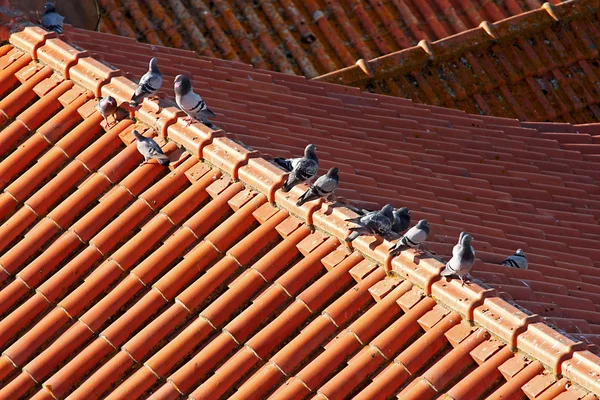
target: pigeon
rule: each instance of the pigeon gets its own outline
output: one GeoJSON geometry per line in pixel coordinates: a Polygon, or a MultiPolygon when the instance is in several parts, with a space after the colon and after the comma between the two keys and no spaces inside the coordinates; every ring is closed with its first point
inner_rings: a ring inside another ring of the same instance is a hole
{"type": "Polygon", "coordinates": [[[50,31],[55,32],[58,34],[63,34],[63,25],[64,17],[56,12],[56,5],[50,2],[47,2],[44,7],[44,13],[42,17],[42,26],[46,29],[50,31]]]}
{"type": "Polygon", "coordinates": [[[117,102],[114,97],[110,96],[105,97],[100,100],[96,106],[96,108],[103,117],[107,126],[110,126],[108,122],[108,116],[113,114],[114,121],[116,124],[116,118],[114,115],[117,109],[117,102]]]}
{"type": "Polygon", "coordinates": [[[310,144],[305,148],[304,157],[289,159],[277,158],[273,161],[279,166],[290,172],[289,176],[282,189],[284,193],[290,191],[293,187],[310,179],[318,172],[318,165],[319,167],[318,159],[315,153],[316,145],[310,144]]]}
{"type": "Polygon", "coordinates": [[[319,198],[327,197],[334,192],[338,185],[339,182],[338,169],[339,168],[333,167],[328,170],[327,174],[320,177],[316,181],[312,187],[310,188],[301,196],[296,204],[297,206],[301,206],[305,203],[319,198]]]}
{"type": "Polygon", "coordinates": [[[502,265],[515,268],[524,269],[528,269],[528,263],[527,258],[525,254],[522,249],[518,249],[515,254],[508,257],[502,262],[502,265]]]}
{"type": "Polygon", "coordinates": [[[351,233],[345,240],[346,242],[350,242],[362,234],[383,235],[389,233],[392,228],[394,217],[394,208],[391,204],[387,204],[379,211],[375,211],[363,216],[346,220],[357,224],[357,227],[350,228],[351,233]]]}
{"type": "Polygon", "coordinates": [[[176,104],[189,116],[185,119],[187,122],[187,126],[189,126],[194,118],[199,118],[202,123],[210,126],[211,124],[207,117],[214,117],[216,116],[207,106],[201,97],[193,91],[191,81],[185,76],[180,74],[176,76],[174,83],[174,89],[176,96],[176,104]]]}
{"type": "Polygon", "coordinates": [[[453,253],[452,257],[440,274],[445,277],[456,275],[461,279],[461,286],[464,286],[464,279],[471,269],[475,260],[475,254],[471,242],[473,238],[470,234],[464,232],[460,235],[458,244],[454,246],[452,253],[453,253]]]}
{"type": "Polygon", "coordinates": [[[131,107],[136,107],[145,97],[154,95],[161,87],[163,82],[162,75],[158,67],[156,58],[152,58],[149,63],[149,69],[142,77],[139,82],[134,95],[130,103],[131,107]]]}
{"type": "Polygon", "coordinates": [[[169,165],[170,161],[168,157],[164,153],[160,147],[152,138],[148,138],[141,135],[135,128],[132,132],[135,137],[137,141],[137,148],[140,153],[144,156],[144,162],[141,163],[140,166],[148,163],[150,159],[156,159],[161,165],[165,166],[169,165]]]}
{"type": "Polygon", "coordinates": [[[430,231],[429,222],[424,219],[419,221],[416,225],[409,229],[407,233],[403,235],[401,239],[390,249],[389,254],[393,257],[402,251],[408,248],[415,248],[420,249],[423,243],[427,238],[430,231]]]}
{"type": "Polygon", "coordinates": [[[409,228],[411,219],[410,215],[410,211],[406,206],[401,208],[397,209],[393,212],[394,219],[393,220],[392,231],[396,233],[401,234],[409,228]]]}

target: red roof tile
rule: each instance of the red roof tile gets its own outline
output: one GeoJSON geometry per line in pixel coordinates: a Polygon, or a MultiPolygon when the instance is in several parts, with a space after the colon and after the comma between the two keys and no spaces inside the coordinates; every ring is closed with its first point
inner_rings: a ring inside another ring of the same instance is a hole
{"type": "MultiPolygon", "coordinates": [[[[558,4],[527,2],[534,7],[529,11],[493,23],[485,22],[476,27],[450,37],[438,37],[436,41],[422,41],[417,45],[317,77],[318,81],[352,85],[371,92],[410,98],[416,102],[454,108],[475,114],[515,118],[526,121],[563,121],[577,123],[596,122],[600,114],[597,86],[597,48],[599,35],[596,28],[599,2],[593,1],[568,1],[558,4]]],[[[583,144],[580,139],[563,147],[598,156],[590,137],[583,144]]]]}
{"type": "MultiPolygon", "coordinates": [[[[544,135],[555,131],[592,136],[595,126],[521,124],[515,120],[481,117],[275,73],[267,75],[241,64],[209,59],[186,59],[197,88],[217,114],[214,123],[226,129],[214,131],[199,123],[185,129],[171,101],[146,101],[135,111],[127,106],[134,85],[123,76],[144,66],[136,59],[126,64],[95,39],[101,34],[69,29],[66,36],[81,46],[95,43],[97,48],[68,68],[56,58],[49,62],[57,72],[38,59],[49,41],[36,27],[11,35],[11,44],[0,48],[0,76],[3,147],[0,242],[0,398],[176,398],[186,394],[191,398],[382,398],[481,397],[582,398],[600,392],[596,377],[600,372],[597,252],[598,221],[584,209],[597,210],[598,168],[578,150],[565,150],[566,141],[544,135]],[[317,143],[322,166],[341,165],[341,191],[355,205],[375,207],[387,202],[411,205],[413,218],[427,217],[433,224],[429,247],[447,258],[460,230],[473,231],[478,258],[472,274],[480,279],[463,287],[455,280],[440,280],[442,264],[434,257],[405,252],[392,260],[387,255],[394,238],[359,237],[349,248],[339,243],[348,234],[346,218],[355,214],[341,204],[318,201],[295,207],[301,187],[281,193],[284,173],[269,163],[265,153],[296,155],[307,142],[317,143]],[[169,170],[152,163],[142,166],[130,132],[134,127],[156,138],[172,161],[169,170]],[[107,130],[94,107],[97,93],[114,95],[135,120],[124,119],[107,130]],[[531,266],[526,272],[497,265],[518,246],[526,249],[531,266]],[[453,166],[450,154],[475,154],[480,158],[453,166]],[[247,76],[237,78],[235,87],[224,84],[238,66],[247,76]],[[119,71],[96,61],[90,55],[123,68],[119,71]],[[563,190],[572,183],[586,185],[575,191],[563,190]],[[254,107],[262,102],[279,108],[254,107]]],[[[158,56],[160,65],[172,62],[170,48],[129,43],[138,54],[158,56]]],[[[169,95],[174,71],[167,71],[164,95],[169,95]]]]}
{"type": "Polygon", "coordinates": [[[438,40],[478,26],[485,21],[493,22],[538,8],[542,4],[537,0],[505,0],[481,4],[471,1],[446,1],[426,2],[415,0],[376,2],[369,0],[330,1],[324,4],[313,1],[283,1],[278,5],[267,2],[248,3],[222,0],[214,1],[146,0],[142,2],[127,1],[99,0],[102,17],[99,30],[133,38],[155,45],[163,45],[192,50],[206,56],[251,63],[256,67],[313,77],[355,64],[358,59],[368,60],[416,45],[421,40],[438,40]]]}

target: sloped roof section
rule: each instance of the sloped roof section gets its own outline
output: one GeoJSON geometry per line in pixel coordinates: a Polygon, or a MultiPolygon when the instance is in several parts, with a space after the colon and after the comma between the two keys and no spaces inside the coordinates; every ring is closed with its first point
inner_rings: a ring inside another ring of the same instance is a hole
{"type": "MultiPolygon", "coordinates": [[[[0,241],[0,350],[0,398],[71,399],[111,398],[272,399],[409,398],[465,397],[591,399],[600,391],[600,362],[594,342],[598,338],[597,203],[600,193],[594,138],[596,126],[539,125],[526,127],[515,120],[473,116],[463,112],[415,104],[403,99],[361,93],[358,89],[322,83],[218,60],[188,58],[170,48],[133,44],[132,53],[159,57],[160,65],[184,65],[216,114],[217,131],[196,123],[187,128],[170,101],[145,101],[139,110],[126,108],[136,85],[114,69],[40,28],[25,28],[0,49],[2,183],[0,241]],[[386,255],[395,238],[360,237],[350,249],[339,244],[348,234],[345,219],[355,214],[339,202],[293,205],[305,186],[284,194],[279,190],[286,176],[269,162],[265,153],[297,154],[308,140],[317,144],[324,169],[335,163],[342,168],[342,195],[362,205],[377,206],[388,201],[411,206],[414,219],[425,217],[432,221],[431,249],[446,256],[462,228],[473,233],[480,261],[474,269],[485,282],[466,285],[440,279],[441,262],[431,256],[417,257],[410,250],[392,260],[386,255]],[[173,164],[167,169],[154,163],[142,166],[130,132],[134,128],[157,137],[173,164]],[[136,120],[125,119],[107,129],[95,109],[96,95],[113,95],[136,120]],[[498,259],[518,246],[530,253],[531,269],[524,271],[497,266],[498,259]],[[543,299],[552,307],[534,314],[518,306],[543,299]]],[[[78,41],[101,45],[106,35],[74,30],[78,41]]],[[[123,59],[111,53],[115,45],[126,46],[118,37],[101,52],[105,61],[117,64],[123,59]]],[[[142,62],[131,56],[130,68],[142,68],[142,62]]]]}
{"type": "Polygon", "coordinates": [[[316,78],[320,80],[356,86],[367,91],[406,97],[417,102],[464,110],[468,113],[516,118],[523,121],[544,121],[581,123],[596,122],[600,117],[600,107],[598,48],[600,37],[598,29],[600,2],[596,0],[567,1],[556,6],[546,3],[538,9],[494,23],[484,23],[479,27],[433,42],[423,41],[417,46],[384,56],[316,78]]]}
{"type": "MultiPolygon", "coordinates": [[[[415,0],[335,0],[324,2],[309,0],[286,0],[274,3],[270,1],[196,0],[146,0],[142,1],[120,0],[98,0],[103,13],[101,31],[130,37],[152,44],[185,48],[206,56],[250,63],[256,67],[311,77],[353,65],[359,59],[371,59],[415,45],[421,40],[434,41],[476,27],[483,21],[497,21],[542,6],[541,0],[500,0],[496,1],[448,0],[427,1],[415,0]]],[[[552,0],[553,5],[559,0],[552,0]]]]}

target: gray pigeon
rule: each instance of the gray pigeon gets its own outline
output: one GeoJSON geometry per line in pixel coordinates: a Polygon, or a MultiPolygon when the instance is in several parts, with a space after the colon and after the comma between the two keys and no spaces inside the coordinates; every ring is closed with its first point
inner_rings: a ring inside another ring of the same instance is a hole
{"type": "Polygon", "coordinates": [[[114,115],[117,109],[117,102],[114,97],[110,96],[105,97],[100,100],[96,106],[96,108],[103,117],[108,128],[109,125],[108,120],[108,116],[113,115],[114,121],[116,124],[116,118],[114,115]]]}
{"type": "Polygon", "coordinates": [[[141,163],[140,166],[148,163],[150,159],[156,159],[161,165],[165,166],[169,165],[170,161],[168,157],[164,153],[160,147],[152,138],[148,138],[141,135],[135,128],[132,132],[135,137],[137,141],[137,148],[140,153],[144,156],[144,162],[141,163]]]}
{"type": "Polygon", "coordinates": [[[453,247],[452,257],[446,265],[444,270],[440,274],[445,277],[456,275],[460,278],[463,286],[465,277],[470,271],[475,261],[475,254],[471,245],[472,237],[470,234],[463,232],[459,239],[459,243],[453,247]]]}
{"type": "Polygon", "coordinates": [[[416,248],[420,251],[424,241],[427,239],[430,229],[428,221],[424,219],[422,219],[414,226],[406,232],[398,242],[389,250],[390,256],[394,257],[402,251],[408,248],[416,248]]]}
{"type": "Polygon", "coordinates": [[[163,81],[162,75],[158,67],[156,58],[152,58],[149,63],[149,69],[142,77],[139,82],[134,95],[130,103],[131,107],[136,107],[146,97],[154,95],[161,88],[163,81]]]}
{"type": "Polygon", "coordinates": [[[515,268],[524,269],[528,269],[528,261],[526,255],[522,249],[518,249],[515,254],[508,257],[502,262],[502,265],[515,268]]]}
{"type": "Polygon", "coordinates": [[[379,235],[383,236],[391,231],[394,218],[394,208],[391,204],[387,204],[379,211],[374,211],[364,216],[345,220],[357,224],[357,227],[350,228],[351,233],[345,240],[346,242],[350,242],[357,238],[359,235],[364,234],[379,235]]]}
{"type": "Polygon", "coordinates": [[[189,126],[194,118],[198,118],[203,123],[208,126],[212,125],[208,119],[208,117],[214,117],[216,116],[207,106],[201,97],[193,91],[191,80],[182,74],[176,76],[174,83],[174,89],[176,96],[176,104],[189,116],[185,119],[187,122],[187,126],[189,126]]]}
{"type": "Polygon", "coordinates": [[[310,144],[305,148],[304,157],[289,159],[277,158],[273,161],[279,166],[290,172],[287,180],[282,189],[283,192],[288,192],[295,186],[312,178],[318,171],[319,162],[315,153],[316,147],[314,144],[310,144]]]}
{"type": "Polygon", "coordinates": [[[396,209],[393,214],[394,218],[392,227],[392,231],[396,233],[401,234],[409,228],[411,219],[410,214],[410,210],[406,207],[401,207],[403,208],[396,209]]]}
{"type": "Polygon", "coordinates": [[[312,187],[311,187],[301,196],[296,204],[297,206],[301,206],[305,203],[316,199],[321,198],[327,197],[333,193],[337,187],[339,183],[338,168],[333,167],[328,170],[327,174],[322,176],[318,178],[312,187]]]}
{"type": "Polygon", "coordinates": [[[50,2],[47,2],[44,7],[44,13],[42,17],[42,26],[49,31],[55,32],[58,34],[63,34],[63,25],[64,17],[56,12],[56,5],[50,2]]]}

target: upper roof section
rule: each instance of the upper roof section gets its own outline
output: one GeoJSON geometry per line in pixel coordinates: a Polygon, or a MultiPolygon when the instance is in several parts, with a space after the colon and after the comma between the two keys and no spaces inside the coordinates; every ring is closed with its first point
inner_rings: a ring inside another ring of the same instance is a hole
{"type": "MultiPolygon", "coordinates": [[[[311,77],[353,65],[359,59],[371,59],[416,45],[420,40],[434,41],[478,26],[483,21],[497,21],[541,6],[541,0],[501,0],[495,1],[447,0],[426,1],[420,0],[334,0],[323,2],[312,0],[286,0],[275,3],[270,1],[198,0],[189,1],[167,0],[122,1],[114,0],[98,0],[103,13],[100,31],[119,34],[157,45],[164,45],[193,50],[202,55],[250,63],[256,67],[311,77]]],[[[551,0],[555,5],[559,0],[551,0]]]]}
{"type": "Polygon", "coordinates": [[[596,0],[567,1],[556,6],[546,3],[540,8],[496,23],[484,23],[480,27],[434,42],[425,41],[416,46],[316,78],[320,80],[356,86],[368,91],[406,97],[418,102],[460,109],[470,113],[516,118],[526,121],[562,121],[578,123],[596,122],[600,117],[600,103],[598,51],[600,36],[598,30],[600,1],[596,0]]]}

